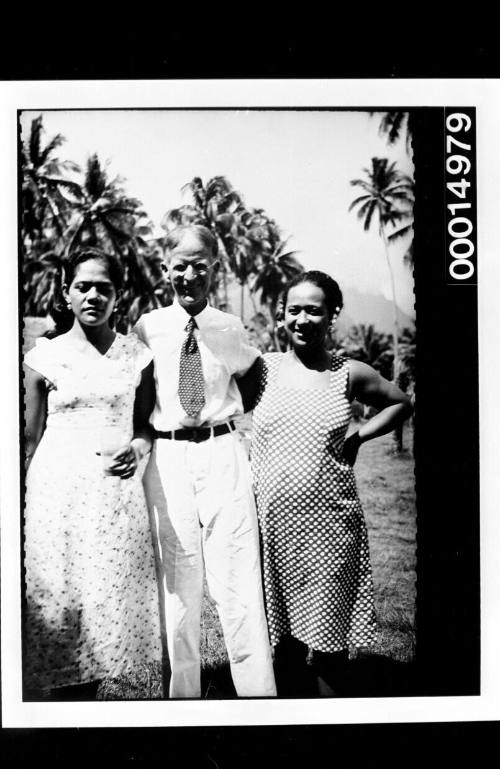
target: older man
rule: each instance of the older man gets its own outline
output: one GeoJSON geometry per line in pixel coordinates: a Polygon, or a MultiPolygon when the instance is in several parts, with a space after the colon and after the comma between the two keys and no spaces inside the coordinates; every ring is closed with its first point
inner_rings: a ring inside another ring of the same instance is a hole
{"type": "Polygon", "coordinates": [[[244,411],[235,378],[246,374],[260,353],[248,345],[240,319],[211,307],[207,299],[213,277],[218,268],[216,239],[206,227],[191,224],[172,231],[167,238],[167,271],[176,297],[172,306],[150,312],[139,320],[135,331],[154,353],[157,397],[153,418],[156,439],[144,481],[148,504],[156,522],[160,568],[165,598],[164,605],[171,672],[170,697],[200,697],[200,626],[204,573],[219,614],[236,691],[239,696],[272,696],[276,693],[262,591],[257,521],[247,456],[232,419],[244,411]]]}

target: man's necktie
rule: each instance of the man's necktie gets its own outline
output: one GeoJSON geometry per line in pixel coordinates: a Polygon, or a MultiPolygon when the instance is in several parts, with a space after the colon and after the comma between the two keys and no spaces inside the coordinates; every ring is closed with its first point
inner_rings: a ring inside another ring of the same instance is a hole
{"type": "Polygon", "coordinates": [[[195,319],[192,316],[185,328],[187,335],[181,350],[180,360],[179,383],[179,394],[180,402],[187,415],[194,417],[199,413],[205,404],[204,382],[201,357],[197,341],[193,330],[197,327],[195,319]]]}

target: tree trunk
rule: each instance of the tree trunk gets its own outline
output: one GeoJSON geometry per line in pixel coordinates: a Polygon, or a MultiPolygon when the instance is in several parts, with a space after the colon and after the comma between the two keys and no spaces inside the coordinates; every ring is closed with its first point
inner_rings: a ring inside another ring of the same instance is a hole
{"type": "Polygon", "coordinates": [[[254,315],[257,315],[259,311],[256,303],[255,297],[252,291],[250,290],[249,294],[252,305],[253,311],[254,311],[254,315]]]}
{"type": "MultiPolygon", "coordinates": [[[[380,230],[383,239],[385,254],[391,281],[393,312],[393,361],[392,380],[397,386],[399,381],[400,367],[398,339],[399,334],[398,313],[396,297],[396,292],[394,276],[390,260],[388,243],[384,228],[382,226],[380,230]]],[[[403,451],[403,422],[394,429],[392,434],[393,446],[393,451],[398,454],[403,451]]]]}
{"type": "Polygon", "coordinates": [[[240,285],[240,318],[243,324],[244,320],[244,290],[245,286],[243,282],[240,285]]]}
{"type": "Polygon", "coordinates": [[[216,229],[211,228],[215,235],[217,240],[218,246],[220,268],[220,272],[222,277],[222,298],[221,302],[224,306],[225,311],[230,311],[231,309],[228,304],[227,269],[228,271],[228,256],[222,239],[216,229]]]}
{"type": "Polygon", "coordinates": [[[394,453],[401,453],[403,450],[403,434],[404,422],[401,422],[393,431],[392,435],[393,443],[393,449],[394,453]]]}
{"type": "Polygon", "coordinates": [[[393,350],[394,358],[393,362],[392,381],[396,382],[399,375],[399,361],[398,338],[399,334],[398,321],[398,315],[395,284],[393,272],[389,254],[388,244],[385,231],[381,226],[381,233],[384,245],[385,254],[390,277],[392,293],[393,313],[393,350]]]}

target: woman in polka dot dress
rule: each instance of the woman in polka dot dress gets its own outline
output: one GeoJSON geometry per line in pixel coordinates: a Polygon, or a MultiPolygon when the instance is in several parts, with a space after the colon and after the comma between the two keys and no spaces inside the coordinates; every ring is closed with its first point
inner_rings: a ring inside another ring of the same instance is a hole
{"type": "Polygon", "coordinates": [[[374,637],[373,593],[367,533],[352,468],[360,445],[391,430],[412,411],[407,396],[366,364],[334,354],[326,349],[327,330],[342,308],[342,295],[337,283],[323,272],[309,271],[291,281],[284,298],[285,328],[291,347],[290,352],[265,354],[263,360],[260,394],[254,411],[251,456],[262,541],[265,596],[271,640],[274,647],[278,694],[303,694],[308,650],[312,648],[318,693],[332,696],[339,692],[339,678],[348,656],[348,646],[370,646],[374,637]],[[379,413],[346,439],[353,398],[380,409],[379,413]]]}
{"type": "Polygon", "coordinates": [[[74,253],[66,265],[63,295],[73,316],[70,330],[52,339],[41,338],[25,358],[27,473],[25,515],[25,566],[26,594],[24,636],[24,689],[28,698],[87,699],[95,697],[100,679],[115,677],[138,666],[161,661],[158,596],[151,531],[140,478],[151,444],[147,424],[154,402],[153,366],[149,350],[135,337],[115,333],[108,323],[122,283],[121,268],[115,259],[93,248],[74,253]]]}

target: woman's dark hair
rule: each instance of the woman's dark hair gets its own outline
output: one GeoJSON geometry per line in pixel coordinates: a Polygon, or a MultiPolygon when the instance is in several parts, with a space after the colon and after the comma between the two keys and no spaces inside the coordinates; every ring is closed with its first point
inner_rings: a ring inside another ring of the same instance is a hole
{"type": "Polygon", "coordinates": [[[63,265],[63,282],[69,287],[74,279],[78,267],[83,263],[92,259],[103,261],[107,268],[109,277],[116,291],[122,289],[124,281],[124,273],[121,265],[117,258],[113,255],[94,247],[86,247],[73,251],[69,256],[63,265]]]}
{"type": "MultiPolygon", "coordinates": [[[[124,274],[122,266],[115,256],[94,247],[82,247],[70,253],[63,265],[60,288],[65,284],[69,287],[73,281],[80,265],[92,259],[101,261],[106,265],[109,277],[116,291],[122,289],[124,282],[124,274]]],[[[67,307],[60,289],[59,291],[59,296],[49,312],[56,326],[43,335],[51,338],[57,336],[69,330],[73,324],[74,318],[73,314],[67,307]]]]}
{"type": "Polygon", "coordinates": [[[283,292],[282,301],[283,310],[285,309],[289,291],[296,286],[305,283],[310,283],[318,287],[323,291],[329,320],[331,320],[334,314],[337,315],[343,307],[343,295],[337,282],[327,274],[321,271],[311,270],[299,274],[288,283],[283,292]]]}
{"type": "Polygon", "coordinates": [[[201,244],[211,252],[213,258],[217,257],[218,251],[218,245],[217,240],[212,231],[203,225],[197,224],[188,224],[179,226],[169,232],[166,239],[166,251],[173,251],[181,242],[185,234],[189,232],[195,235],[201,244]]]}

